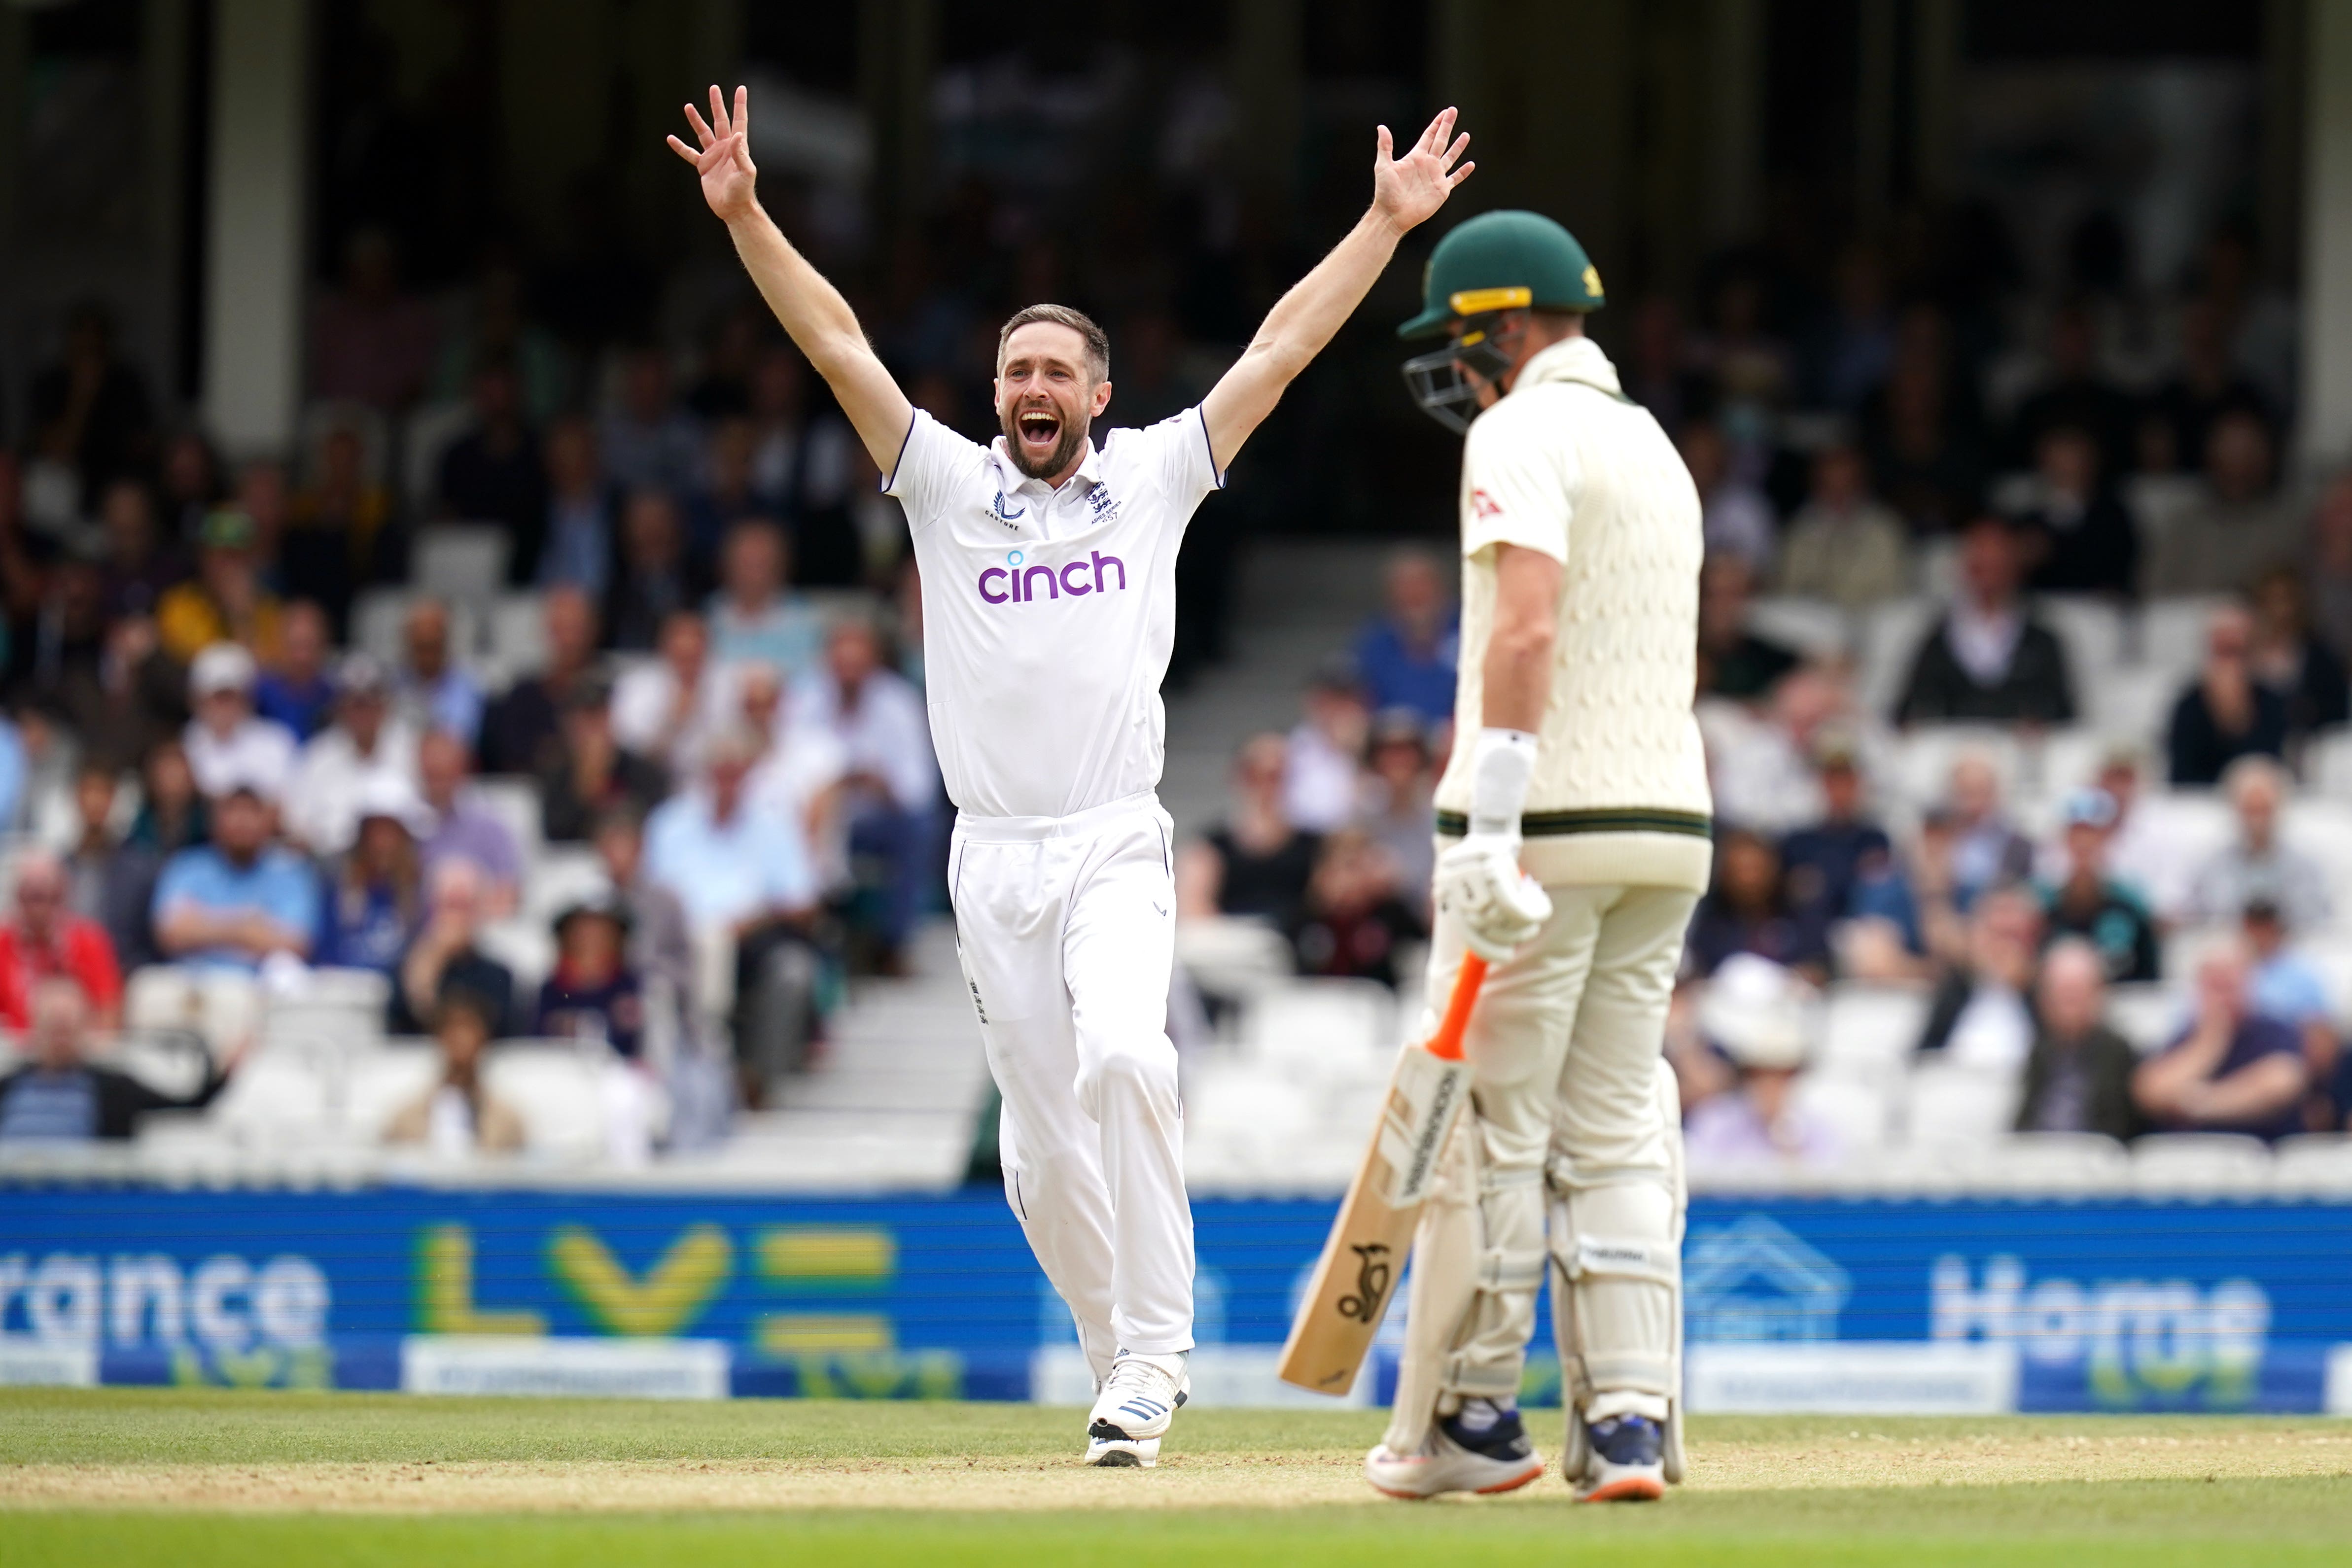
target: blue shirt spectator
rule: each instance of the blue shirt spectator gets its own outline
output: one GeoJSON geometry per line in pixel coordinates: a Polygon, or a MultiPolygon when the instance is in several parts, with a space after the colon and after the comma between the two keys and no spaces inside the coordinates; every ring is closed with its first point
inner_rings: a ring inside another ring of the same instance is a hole
{"type": "Polygon", "coordinates": [[[157,883],[152,912],[160,947],[173,961],[203,967],[257,971],[265,959],[282,952],[300,960],[310,956],[320,920],[320,888],[316,873],[303,858],[268,842],[268,806],[251,789],[239,787],[215,806],[213,843],[183,850],[166,863],[157,883]]]}
{"type": "Polygon", "coordinates": [[[0,829],[16,823],[24,802],[27,767],[26,754],[18,729],[12,721],[0,716],[0,829]]]}
{"type": "Polygon", "coordinates": [[[805,674],[815,665],[824,640],[823,621],[804,599],[783,591],[787,561],[782,534],[774,525],[761,521],[738,524],[727,537],[721,566],[722,587],[709,601],[707,616],[712,653],[722,664],[765,663],[791,678],[805,674]]]}
{"type": "Polygon", "coordinates": [[[1357,672],[1371,711],[1404,706],[1433,721],[1451,718],[1454,706],[1458,632],[1455,614],[1435,559],[1423,550],[1400,552],[1390,563],[1387,584],[1388,612],[1360,632],[1352,650],[1357,672]]]}
{"type": "Polygon", "coordinates": [[[271,667],[260,673],[253,687],[253,709],[259,717],[285,726],[300,741],[308,742],[330,723],[338,690],[327,669],[333,638],[325,612],[316,604],[304,600],[287,604],[281,618],[278,654],[271,667]]]}
{"type": "Polygon", "coordinates": [[[651,879],[676,894],[696,924],[740,925],[773,915],[810,909],[817,900],[820,888],[810,854],[798,824],[750,808],[742,785],[751,759],[749,747],[730,737],[714,746],[706,787],[673,797],[648,819],[645,855],[651,879]]]}
{"type": "Polygon", "coordinates": [[[395,680],[395,703],[419,733],[436,731],[455,737],[470,749],[477,742],[486,701],[478,680],[452,659],[448,613],[444,606],[427,599],[411,607],[404,626],[406,663],[395,680]]]}

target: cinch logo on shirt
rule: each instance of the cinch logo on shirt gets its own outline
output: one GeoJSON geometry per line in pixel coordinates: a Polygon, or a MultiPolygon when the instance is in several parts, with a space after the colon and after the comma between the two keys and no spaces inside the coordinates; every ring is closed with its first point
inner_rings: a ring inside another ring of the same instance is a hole
{"type": "Polygon", "coordinates": [[[1074,559],[1057,570],[1046,564],[1026,564],[1024,551],[1008,551],[1005,567],[992,567],[980,573],[976,584],[980,597],[987,603],[1028,602],[1042,595],[1055,600],[1065,595],[1078,597],[1098,591],[1109,591],[1115,584],[1104,576],[1108,568],[1114,576],[1117,591],[1125,591],[1129,583],[1122,560],[1094,550],[1090,559],[1074,559]]]}

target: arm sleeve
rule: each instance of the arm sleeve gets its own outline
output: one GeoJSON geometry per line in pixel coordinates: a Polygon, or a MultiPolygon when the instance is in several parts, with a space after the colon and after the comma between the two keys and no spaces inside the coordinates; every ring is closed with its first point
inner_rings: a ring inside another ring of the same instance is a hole
{"type": "Polygon", "coordinates": [[[919,533],[936,522],[952,502],[956,480],[970,467],[984,460],[986,449],[939,423],[928,413],[918,407],[912,413],[908,430],[896,463],[883,482],[882,493],[900,500],[911,533],[919,533]]]}
{"type": "Polygon", "coordinates": [[[1198,404],[1152,426],[1146,434],[1159,443],[1158,470],[1163,493],[1187,518],[1209,493],[1224,487],[1226,476],[1217,470],[1202,409],[1198,404]]]}
{"type": "Polygon", "coordinates": [[[1540,439],[1544,434],[1521,416],[1496,417],[1499,408],[1473,423],[1465,444],[1464,471],[1468,495],[1463,524],[1462,551],[1467,557],[1495,545],[1510,544],[1530,549],[1565,563],[1573,513],[1580,498],[1581,473],[1575,453],[1563,443],[1540,439]]]}

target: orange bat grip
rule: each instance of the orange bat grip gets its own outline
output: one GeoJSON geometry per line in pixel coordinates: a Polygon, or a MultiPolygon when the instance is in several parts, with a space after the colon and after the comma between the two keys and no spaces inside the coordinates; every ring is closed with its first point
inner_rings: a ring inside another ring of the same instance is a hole
{"type": "Polygon", "coordinates": [[[1435,1035],[1424,1047],[1432,1055],[1446,1061],[1460,1061],[1464,1056],[1463,1043],[1469,1016],[1488,966],[1486,960],[1474,952],[1464,954],[1444,1013],[1435,1035]]]}

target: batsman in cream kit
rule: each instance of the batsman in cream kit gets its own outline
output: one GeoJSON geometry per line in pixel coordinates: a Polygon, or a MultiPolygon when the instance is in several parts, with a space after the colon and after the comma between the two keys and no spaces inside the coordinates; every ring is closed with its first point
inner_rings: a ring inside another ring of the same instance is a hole
{"type": "Polygon", "coordinates": [[[1533,212],[1493,212],[1465,221],[1436,246],[1408,338],[1444,336],[1445,346],[1407,362],[1406,375],[1425,411],[1466,434],[1459,506],[1464,591],[1455,747],[1437,793],[1436,923],[1428,982],[1429,1020],[1446,1007],[1467,949],[1487,966],[1460,1042],[1470,1091],[1418,1221],[1399,1382],[1389,1431],[1366,1460],[1368,1479],[1395,1496],[1509,1490],[1543,1473],[1516,1407],[1538,1290],[1549,1270],[1567,1411],[1565,1477],[1587,1500],[1656,1499],[1681,1472],[1679,1249],[1685,1206],[1676,1092],[1661,1047],[1685,929],[1711,870],[1711,799],[1693,705],[1701,505],[1685,465],[1654,418],[1622,393],[1614,368],[1581,325],[1603,303],[1600,277],[1568,230],[1533,212]]]}
{"type": "Polygon", "coordinates": [[[998,342],[994,404],[1001,434],[983,447],[915,410],[870,347],[845,298],[788,243],[757,202],[744,89],[729,104],[714,86],[708,118],[687,107],[698,147],[672,137],[772,310],[829,386],[906,513],[921,576],[929,721],[948,793],[959,810],[948,869],[960,955],[1003,1109],[1000,1144],[1008,1198],[1042,1267],[1071,1312],[1099,1390],[1085,1434],[1088,1463],[1150,1467],[1188,1390],[1194,1257],[1182,1166],[1176,1054],[1164,1031],[1175,918],[1170,820],[1155,797],[1163,760],[1164,714],[1158,693],[1173,644],[1175,563],[1188,519],[1286,389],[1359,305],[1406,232],[1435,213],[1472,168],[1448,109],[1401,155],[1377,129],[1373,201],[1351,231],[1273,308],[1252,341],[1200,405],[1150,428],[1091,434],[1113,401],[1109,342],[1075,308],[1035,304],[1006,321],[998,342]]]}

